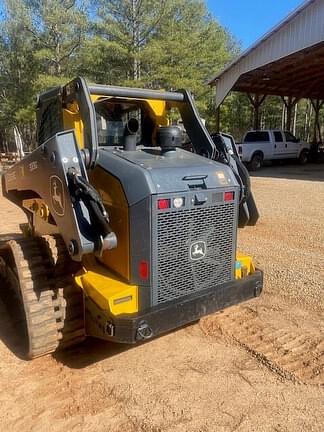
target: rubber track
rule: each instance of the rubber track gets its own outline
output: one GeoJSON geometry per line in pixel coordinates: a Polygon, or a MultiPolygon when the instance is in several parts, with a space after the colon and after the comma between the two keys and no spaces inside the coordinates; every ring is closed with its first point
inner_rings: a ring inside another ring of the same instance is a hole
{"type": "Polygon", "coordinates": [[[64,349],[82,342],[85,338],[84,298],[82,290],[75,285],[73,279],[72,275],[79,270],[79,265],[71,260],[62,237],[58,235],[52,236],[43,236],[42,240],[46,250],[45,254],[50,258],[50,267],[52,272],[51,276],[55,282],[55,292],[61,306],[61,313],[60,317],[57,321],[59,332],[59,349],[64,349]]]}
{"type": "Polygon", "coordinates": [[[47,236],[42,238],[17,239],[8,241],[6,245],[7,250],[11,255],[20,286],[20,296],[24,309],[29,343],[27,353],[27,358],[35,358],[55,351],[60,348],[65,348],[79,342],[84,339],[84,313],[82,293],[73,286],[69,267],[70,261],[63,242],[57,237],[47,236]]]}
{"type": "Polygon", "coordinates": [[[286,379],[301,383],[319,385],[324,385],[324,340],[316,335],[310,334],[299,329],[277,328],[262,321],[255,311],[246,307],[236,307],[219,314],[208,317],[201,321],[201,326],[204,332],[209,335],[221,334],[228,340],[243,347],[247,352],[278,375],[286,379]]]}

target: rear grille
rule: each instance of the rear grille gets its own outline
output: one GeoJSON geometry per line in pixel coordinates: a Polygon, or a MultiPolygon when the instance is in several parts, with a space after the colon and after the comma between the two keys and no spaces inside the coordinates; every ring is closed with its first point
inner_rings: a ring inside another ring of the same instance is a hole
{"type": "Polygon", "coordinates": [[[195,208],[166,212],[157,213],[157,247],[158,255],[156,259],[157,279],[157,290],[155,298],[155,304],[166,302],[199,291],[216,286],[222,283],[232,280],[233,276],[234,248],[234,229],[235,203],[227,203],[201,208],[195,208]],[[204,258],[193,261],[190,257],[190,249],[192,244],[197,241],[204,242],[206,246],[206,254],[204,258]]]}

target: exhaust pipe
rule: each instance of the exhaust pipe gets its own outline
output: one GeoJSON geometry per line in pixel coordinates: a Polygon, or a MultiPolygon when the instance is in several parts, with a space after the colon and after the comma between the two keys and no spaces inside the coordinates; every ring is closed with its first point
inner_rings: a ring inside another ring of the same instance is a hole
{"type": "Polygon", "coordinates": [[[139,129],[139,123],[137,119],[135,118],[130,118],[127,123],[124,130],[124,150],[127,151],[136,151],[136,135],[139,129]]]}

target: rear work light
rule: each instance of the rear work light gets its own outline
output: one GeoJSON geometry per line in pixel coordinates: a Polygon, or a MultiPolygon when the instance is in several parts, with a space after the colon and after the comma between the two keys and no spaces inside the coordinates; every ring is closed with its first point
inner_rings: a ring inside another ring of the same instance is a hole
{"type": "Polygon", "coordinates": [[[173,199],[173,205],[175,208],[179,208],[183,206],[184,206],[185,202],[185,199],[182,197],[177,197],[173,199]]]}
{"type": "Polygon", "coordinates": [[[171,207],[171,200],[169,199],[159,199],[157,202],[157,206],[159,210],[168,209],[171,207]]]}
{"type": "Polygon", "coordinates": [[[234,199],[234,191],[228,191],[230,192],[225,192],[224,195],[224,201],[233,201],[234,199]]]}

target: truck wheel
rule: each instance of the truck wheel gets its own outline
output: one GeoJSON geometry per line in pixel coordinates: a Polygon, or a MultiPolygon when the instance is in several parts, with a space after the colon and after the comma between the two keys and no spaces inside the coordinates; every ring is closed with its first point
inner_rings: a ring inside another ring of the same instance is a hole
{"type": "Polygon", "coordinates": [[[26,343],[24,347],[24,356],[30,359],[44,355],[75,344],[84,339],[84,320],[83,293],[73,285],[71,276],[60,270],[64,267],[68,268],[68,262],[65,253],[61,254],[61,247],[60,240],[55,238],[51,241],[47,238],[19,238],[0,245],[0,287],[9,290],[15,301],[15,315],[22,317],[24,338],[26,343]]]}
{"type": "Polygon", "coordinates": [[[300,154],[298,159],[299,163],[299,164],[304,165],[308,162],[308,151],[306,150],[302,150],[300,154]]]}
{"type": "Polygon", "coordinates": [[[254,154],[248,166],[249,170],[252,171],[256,171],[260,169],[262,165],[263,160],[263,156],[262,155],[258,153],[259,154],[254,154]]]}

